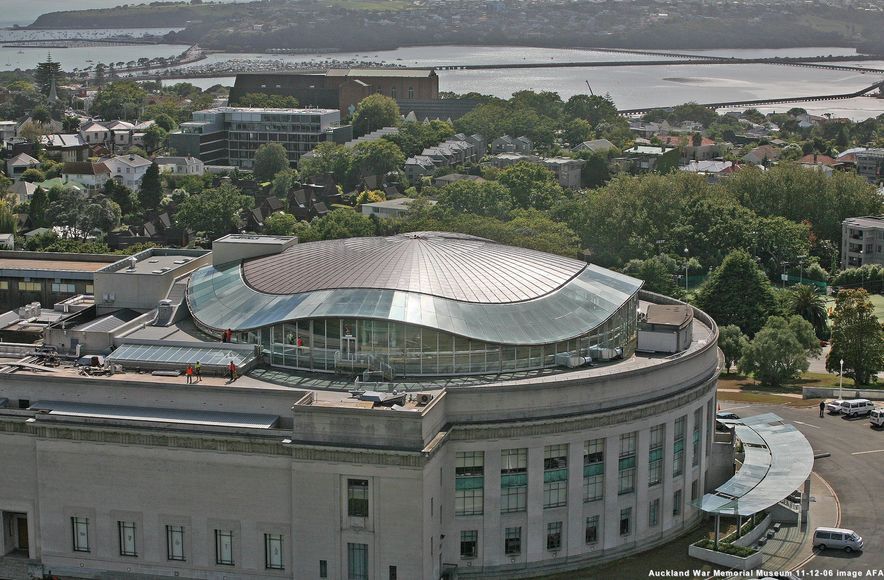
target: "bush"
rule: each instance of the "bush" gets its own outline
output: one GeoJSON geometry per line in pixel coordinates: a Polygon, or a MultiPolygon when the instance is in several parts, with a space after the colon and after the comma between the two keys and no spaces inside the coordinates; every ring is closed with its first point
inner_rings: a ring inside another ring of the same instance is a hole
{"type": "MultiPolygon", "coordinates": [[[[748,557],[754,554],[757,551],[751,548],[736,546],[729,542],[725,542],[719,541],[718,549],[717,551],[726,554],[744,558],[748,557]]],[[[715,551],[714,540],[708,539],[697,541],[694,545],[701,548],[715,551]]]]}

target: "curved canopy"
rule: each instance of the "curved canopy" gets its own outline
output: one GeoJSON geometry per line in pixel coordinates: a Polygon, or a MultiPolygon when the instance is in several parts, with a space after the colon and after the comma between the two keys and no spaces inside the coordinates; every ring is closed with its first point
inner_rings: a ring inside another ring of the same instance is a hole
{"type": "MultiPolygon", "coordinates": [[[[259,291],[246,282],[242,271],[248,267],[235,262],[218,266],[208,266],[194,272],[188,285],[187,301],[194,318],[211,329],[251,330],[287,321],[315,318],[365,318],[401,322],[436,329],[472,339],[501,344],[547,344],[585,335],[603,323],[627,302],[640,288],[642,281],[595,266],[581,263],[582,269],[555,289],[537,298],[516,302],[471,302],[411,291],[382,288],[352,288],[320,289],[291,294],[273,294],[259,291]]],[[[298,278],[299,271],[286,272],[291,278],[298,278]]]]}
{"type": "Polygon", "coordinates": [[[748,516],[773,506],[801,487],[812,471],[814,459],[812,448],[804,435],[792,425],[784,423],[779,416],[769,413],[743,419],[723,422],[735,425],[736,436],[743,442],[745,453],[743,465],[734,476],[711,493],[704,495],[699,506],[705,512],[732,515],[748,516]]]}

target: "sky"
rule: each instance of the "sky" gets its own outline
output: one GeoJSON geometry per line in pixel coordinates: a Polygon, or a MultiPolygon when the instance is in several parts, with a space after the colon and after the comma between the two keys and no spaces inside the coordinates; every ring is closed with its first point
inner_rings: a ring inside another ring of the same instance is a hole
{"type": "MultiPolygon", "coordinates": [[[[74,1],[70,0],[29,0],[25,2],[16,2],[15,14],[5,13],[0,13],[0,26],[10,26],[14,24],[24,25],[29,24],[43,13],[66,10],[104,8],[127,4],[149,3],[149,0],[78,0],[74,1]]],[[[215,0],[223,2],[242,1],[246,0],[215,0]]]]}

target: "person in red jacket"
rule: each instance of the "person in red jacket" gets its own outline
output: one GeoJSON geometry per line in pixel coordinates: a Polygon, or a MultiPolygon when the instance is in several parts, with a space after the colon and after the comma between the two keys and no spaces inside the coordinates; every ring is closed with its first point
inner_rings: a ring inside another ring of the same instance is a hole
{"type": "Polygon", "coordinates": [[[229,373],[230,377],[230,382],[231,382],[235,381],[237,377],[236,372],[237,372],[237,368],[233,360],[231,360],[228,366],[229,373]]]}

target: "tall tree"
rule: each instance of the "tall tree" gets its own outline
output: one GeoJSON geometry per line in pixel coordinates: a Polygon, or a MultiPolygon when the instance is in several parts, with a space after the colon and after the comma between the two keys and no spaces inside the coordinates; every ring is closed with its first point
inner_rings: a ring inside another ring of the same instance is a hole
{"type": "Polygon", "coordinates": [[[738,326],[734,325],[728,325],[720,328],[718,344],[725,358],[725,372],[729,373],[733,365],[738,362],[748,347],[749,343],[747,339],[738,326]]]}
{"type": "Polygon", "coordinates": [[[405,158],[402,152],[396,144],[384,139],[378,139],[357,144],[352,150],[352,167],[357,173],[356,178],[372,175],[381,176],[399,169],[405,163],[405,158]]]}
{"type": "Polygon", "coordinates": [[[49,205],[49,201],[47,191],[41,187],[37,187],[29,203],[29,214],[33,227],[43,227],[46,222],[45,219],[46,211],[49,205]]]}
{"type": "Polygon", "coordinates": [[[810,322],[819,338],[826,338],[828,335],[828,319],[825,307],[825,300],[818,292],[815,286],[800,284],[790,288],[787,304],[790,314],[798,315],[810,322]]]}
{"type": "Polygon", "coordinates": [[[844,361],[845,374],[852,375],[857,384],[867,384],[875,379],[878,372],[884,369],[884,326],[875,315],[874,308],[865,289],[841,290],[836,296],[836,302],[832,317],[832,347],[825,366],[832,372],[840,369],[840,360],[844,361]]]}
{"type": "Polygon", "coordinates": [[[812,326],[800,316],[795,315],[787,319],[777,316],[771,316],[750,343],[739,362],[738,366],[741,372],[753,375],[764,384],[777,387],[787,380],[798,378],[801,372],[806,371],[809,367],[808,357],[819,353],[820,347],[812,326]]]}
{"type": "Polygon", "coordinates": [[[57,88],[61,83],[62,77],[61,66],[59,62],[53,61],[50,53],[44,62],[38,63],[34,73],[34,78],[41,94],[48,97],[54,79],[57,88]]]}
{"type": "Polygon", "coordinates": [[[697,305],[714,319],[721,326],[732,324],[736,325],[747,335],[754,336],[762,327],[770,314],[776,311],[776,301],[772,287],[765,274],[757,265],[754,259],[746,251],[736,250],[727,255],[723,262],[709,277],[698,293],[697,298],[697,305]]]}
{"type": "Polygon", "coordinates": [[[145,211],[154,211],[159,208],[163,194],[162,182],[160,177],[159,168],[156,163],[152,163],[145,172],[138,195],[141,208],[145,211]]]}
{"type": "Polygon", "coordinates": [[[380,128],[399,125],[400,119],[400,112],[397,102],[393,99],[380,94],[372,94],[361,101],[356,107],[353,118],[354,135],[359,136],[364,135],[380,128]]]}
{"type": "Polygon", "coordinates": [[[506,187],[495,181],[478,181],[461,180],[446,185],[438,190],[438,207],[440,211],[449,211],[454,214],[467,214],[492,217],[503,219],[507,217],[512,208],[512,198],[506,187]]]}
{"type": "Polygon", "coordinates": [[[498,181],[510,190],[514,206],[523,209],[534,209],[545,210],[551,207],[565,196],[564,191],[557,181],[553,172],[541,165],[533,163],[521,162],[500,171],[498,181]]]}
{"type": "Polygon", "coordinates": [[[277,173],[289,168],[289,162],[287,153],[284,147],[278,143],[268,143],[260,146],[255,153],[253,172],[255,179],[260,182],[271,181],[277,173]]]}
{"type": "Polygon", "coordinates": [[[181,203],[175,216],[176,222],[193,232],[204,232],[212,239],[237,230],[240,224],[240,211],[253,205],[253,198],[244,195],[237,187],[225,182],[220,187],[207,189],[200,193],[189,197],[181,203]]]}

